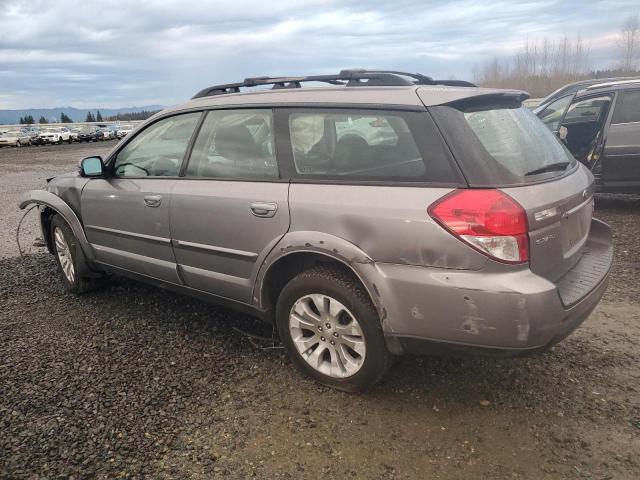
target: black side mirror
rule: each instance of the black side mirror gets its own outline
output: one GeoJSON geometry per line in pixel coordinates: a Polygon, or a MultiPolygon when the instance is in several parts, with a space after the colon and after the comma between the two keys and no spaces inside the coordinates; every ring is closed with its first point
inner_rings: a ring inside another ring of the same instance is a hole
{"type": "Polygon", "coordinates": [[[80,163],[80,172],[81,176],[86,177],[98,177],[103,176],[105,171],[105,167],[102,158],[99,156],[91,156],[83,159],[80,163]]]}

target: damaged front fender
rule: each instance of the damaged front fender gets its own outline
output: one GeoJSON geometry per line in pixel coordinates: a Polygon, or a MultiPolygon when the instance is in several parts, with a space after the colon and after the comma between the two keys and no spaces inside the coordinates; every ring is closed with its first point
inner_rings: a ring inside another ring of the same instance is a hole
{"type": "Polygon", "coordinates": [[[63,217],[72,230],[87,261],[92,261],[95,257],[93,249],[87,239],[81,223],[78,217],[68,204],[59,197],[52,193],[42,190],[33,190],[26,193],[18,205],[20,209],[24,209],[30,205],[34,204],[52,209],[63,217]]]}

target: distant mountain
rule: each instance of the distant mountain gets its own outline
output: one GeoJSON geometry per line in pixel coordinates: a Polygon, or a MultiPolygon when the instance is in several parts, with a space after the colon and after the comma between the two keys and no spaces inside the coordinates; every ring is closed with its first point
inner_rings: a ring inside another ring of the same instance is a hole
{"type": "Polygon", "coordinates": [[[95,115],[97,110],[99,110],[103,118],[121,113],[128,113],[139,112],[144,110],[151,111],[161,110],[166,107],[159,105],[148,105],[139,107],[128,107],[112,109],[104,108],[79,109],[72,107],[62,107],[43,109],[2,110],[0,110],[0,124],[18,124],[20,117],[31,115],[36,121],[43,115],[48,121],[59,120],[61,112],[65,113],[75,122],[81,122],[85,120],[88,112],[90,111],[95,115]]]}

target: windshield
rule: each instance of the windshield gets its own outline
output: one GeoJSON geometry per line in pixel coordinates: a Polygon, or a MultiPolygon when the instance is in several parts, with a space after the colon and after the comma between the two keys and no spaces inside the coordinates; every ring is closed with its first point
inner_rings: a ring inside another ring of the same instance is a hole
{"type": "Polygon", "coordinates": [[[476,107],[468,111],[446,107],[433,107],[437,119],[446,124],[444,130],[449,135],[455,135],[449,142],[456,157],[463,165],[463,169],[470,183],[475,186],[518,185],[546,179],[561,175],[576,162],[572,155],[551,131],[526,107],[513,108],[496,106],[476,107]]]}

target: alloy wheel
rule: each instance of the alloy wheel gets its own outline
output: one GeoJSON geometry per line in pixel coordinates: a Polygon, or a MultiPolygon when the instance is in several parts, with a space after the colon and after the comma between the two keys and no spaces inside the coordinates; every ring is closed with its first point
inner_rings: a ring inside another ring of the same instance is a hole
{"type": "Polygon", "coordinates": [[[365,338],[361,327],[354,315],[339,301],[329,296],[322,294],[310,294],[302,297],[295,302],[290,312],[289,319],[289,333],[297,350],[302,357],[312,368],[325,375],[335,378],[342,378],[349,377],[357,373],[364,363],[366,352],[365,338]]]}
{"type": "Polygon", "coordinates": [[[57,226],[54,230],[54,238],[56,253],[66,279],[73,284],[75,277],[75,271],[73,261],[68,244],[64,236],[62,229],[57,226]]]}

